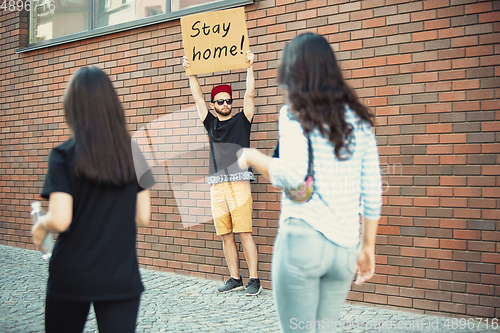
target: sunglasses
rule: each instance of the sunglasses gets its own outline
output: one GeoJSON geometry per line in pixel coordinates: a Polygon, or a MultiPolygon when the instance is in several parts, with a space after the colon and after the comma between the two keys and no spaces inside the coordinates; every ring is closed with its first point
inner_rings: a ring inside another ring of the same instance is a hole
{"type": "Polygon", "coordinates": [[[227,105],[232,105],[233,99],[220,99],[213,101],[216,103],[220,106],[222,106],[225,101],[227,105]]]}

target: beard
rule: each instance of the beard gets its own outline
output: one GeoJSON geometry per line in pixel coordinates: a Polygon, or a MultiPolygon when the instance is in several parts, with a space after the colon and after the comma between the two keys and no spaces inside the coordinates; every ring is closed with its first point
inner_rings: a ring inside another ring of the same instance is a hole
{"type": "Polygon", "coordinates": [[[231,113],[231,108],[223,109],[222,107],[221,109],[215,108],[216,113],[217,113],[223,116],[229,116],[231,113]]]}

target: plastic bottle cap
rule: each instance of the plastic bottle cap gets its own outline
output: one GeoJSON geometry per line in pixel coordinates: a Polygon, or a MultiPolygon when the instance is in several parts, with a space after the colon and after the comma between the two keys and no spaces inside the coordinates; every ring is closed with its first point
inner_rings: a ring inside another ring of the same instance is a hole
{"type": "Polygon", "coordinates": [[[41,208],[41,203],[39,201],[35,201],[31,203],[31,208],[34,210],[40,210],[41,208]]]}

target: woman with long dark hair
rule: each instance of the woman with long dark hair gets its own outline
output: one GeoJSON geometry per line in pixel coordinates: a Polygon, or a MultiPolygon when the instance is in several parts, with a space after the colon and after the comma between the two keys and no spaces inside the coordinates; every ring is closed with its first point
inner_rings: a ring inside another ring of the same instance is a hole
{"type": "Polygon", "coordinates": [[[144,289],[141,281],[136,254],[136,225],[145,226],[149,223],[151,214],[149,187],[155,183],[150,172],[142,173],[139,182],[133,162],[144,165],[143,157],[133,144],[125,123],[125,114],[111,81],[103,71],[94,67],[84,67],[75,72],[68,84],[63,101],[66,120],[72,134],[70,139],[52,150],[49,157],[48,170],[41,196],[49,199],[49,211],[34,225],[32,233],[35,245],[38,249],[48,231],[60,233],[50,259],[45,312],[45,327],[47,332],[82,332],[92,302],[96,315],[100,332],[134,332],[141,293],[144,289]]]}
{"type": "Polygon", "coordinates": [[[321,35],[306,33],[296,37],[284,48],[278,71],[278,83],[285,89],[287,101],[280,111],[279,120],[279,158],[272,158],[252,149],[242,149],[239,164],[251,166],[268,177],[273,185],[283,188],[280,224],[274,247],[272,266],[272,283],[282,330],[286,332],[310,332],[334,330],[357,269],[357,285],[373,277],[375,265],[374,256],[376,232],[381,209],[381,176],[377,145],[372,127],[374,118],[345,82],[331,47],[321,35]],[[308,138],[310,142],[314,184],[311,197],[305,202],[295,202],[287,193],[303,184],[308,170],[308,138]]]}

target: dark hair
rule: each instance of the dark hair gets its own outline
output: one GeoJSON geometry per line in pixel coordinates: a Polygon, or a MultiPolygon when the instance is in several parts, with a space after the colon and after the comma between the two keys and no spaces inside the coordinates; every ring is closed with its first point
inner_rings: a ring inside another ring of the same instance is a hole
{"type": "Polygon", "coordinates": [[[122,185],[130,182],[136,178],[131,147],[131,138],[126,126],[124,111],[119,100],[116,92],[108,76],[100,69],[96,67],[83,67],[74,73],[69,82],[64,97],[64,107],[67,124],[73,132],[75,145],[75,170],[76,174],[96,183],[105,184],[122,185]]]}
{"type": "Polygon", "coordinates": [[[348,148],[352,138],[352,126],[345,121],[345,107],[346,103],[361,119],[373,125],[373,116],[369,111],[358,99],[355,93],[345,82],[333,51],[326,39],[318,34],[307,33],[294,37],[285,47],[278,70],[278,83],[286,89],[291,112],[301,124],[307,134],[317,127],[323,136],[327,136],[335,149],[335,155],[340,159],[346,159],[339,156],[343,146],[350,153],[348,148]]]}

